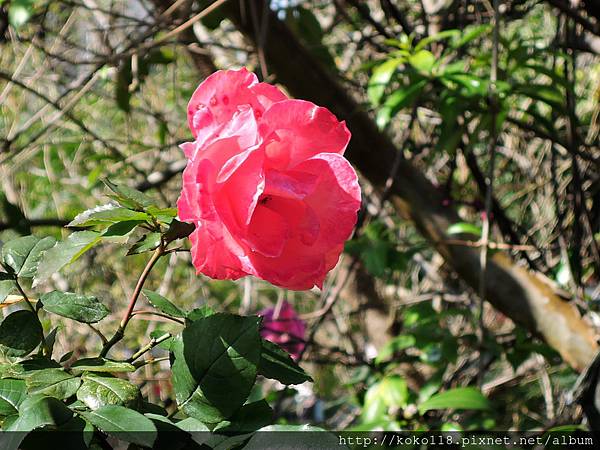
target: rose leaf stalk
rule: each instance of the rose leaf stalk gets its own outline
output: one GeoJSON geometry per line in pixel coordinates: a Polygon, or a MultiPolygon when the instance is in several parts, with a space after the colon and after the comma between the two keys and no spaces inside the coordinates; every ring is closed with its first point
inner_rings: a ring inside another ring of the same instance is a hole
{"type": "Polygon", "coordinates": [[[137,301],[147,278],[152,269],[156,263],[165,253],[165,245],[163,240],[154,252],[152,256],[147,263],[138,280],[129,301],[128,307],[118,328],[115,333],[104,345],[100,353],[99,357],[105,357],[113,346],[121,340],[123,339],[126,327],[131,318],[137,301]]]}

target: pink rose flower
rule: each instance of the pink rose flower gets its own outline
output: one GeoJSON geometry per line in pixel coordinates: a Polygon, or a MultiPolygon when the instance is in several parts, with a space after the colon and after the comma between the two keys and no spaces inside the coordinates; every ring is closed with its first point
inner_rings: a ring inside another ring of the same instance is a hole
{"type": "Polygon", "coordinates": [[[269,308],[261,311],[257,314],[263,317],[262,325],[260,333],[263,338],[279,345],[291,355],[294,359],[298,359],[305,346],[305,335],[306,327],[304,322],[297,316],[296,312],[288,302],[283,302],[279,312],[274,308],[269,308]]]}
{"type": "Polygon", "coordinates": [[[183,174],[182,192],[177,204],[180,219],[194,223],[197,229],[191,234],[193,264],[198,272],[217,279],[235,279],[252,274],[284,288],[303,290],[322,285],[326,274],[335,266],[356,222],[361,196],[356,173],[343,155],[350,138],[350,131],[329,110],[306,101],[289,99],[276,87],[258,81],[254,74],[243,69],[216,72],[207,78],[195,91],[188,105],[188,123],[196,141],[181,145],[189,162],[183,174]]]}

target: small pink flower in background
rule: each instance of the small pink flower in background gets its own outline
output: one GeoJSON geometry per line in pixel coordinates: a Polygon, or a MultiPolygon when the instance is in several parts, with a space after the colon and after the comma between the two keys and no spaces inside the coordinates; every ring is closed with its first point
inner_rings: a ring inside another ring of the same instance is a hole
{"type": "Polygon", "coordinates": [[[294,359],[298,359],[305,346],[305,333],[306,329],[304,321],[299,318],[296,312],[289,303],[284,301],[277,312],[277,307],[265,309],[258,313],[263,319],[260,335],[265,339],[277,344],[289,353],[294,359]]]}
{"type": "Polygon", "coordinates": [[[281,287],[297,290],[309,289],[316,285],[321,287],[327,273],[336,265],[344,244],[356,223],[361,195],[356,173],[343,156],[351,135],[347,127],[325,108],[306,101],[289,99],[278,88],[258,81],[254,74],[243,69],[216,72],[206,79],[195,91],[188,105],[188,122],[196,141],[181,145],[189,162],[184,172],[182,191],[178,203],[179,218],[194,223],[196,228],[190,237],[192,244],[192,261],[198,272],[217,279],[236,279],[248,275],[254,275],[281,287]]]}

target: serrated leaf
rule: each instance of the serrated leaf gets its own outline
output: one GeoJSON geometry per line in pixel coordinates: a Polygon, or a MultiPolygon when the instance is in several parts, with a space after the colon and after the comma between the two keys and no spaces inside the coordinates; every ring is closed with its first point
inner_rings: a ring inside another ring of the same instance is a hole
{"type": "Polygon", "coordinates": [[[157,436],[157,431],[155,426],[150,419],[136,411],[121,406],[109,405],[100,408],[94,411],[81,413],[87,420],[102,431],[113,435],[121,440],[152,448],[157,436]]]}
{"type": "Polygon", "coordinates": [[[244,317],[218,313],[190,323],[179,338],[174,340],[172,345],[174,360],[172,367],[173,373],[173,381],[177,402],[187,414],[206,423],[217,423],[230,416],[243,405],[251,390],[256,378],[261,349],[258,317],[244,317]],[[199,341],[210,343],[207,347],[198,345],[199,341]]]}
{"type": "Polygon", "coordinates": [[[114,361],[103,358],[85,358],[74,362],[71,366],[71,370],[83,372],[84,371],[108,373],[129,372],[135,371],[135,367],[130,363],[118,361],[114,361]]]}
{"type": "Polygon", "coordinates": [[[31,394],[43,394],[63,400],[73,396],[77,391],[81,383],[81,379],[70,374],[59,368],[52,368],[36,371],[26,379],[27,388],[31,394]]]}
{"type": "Polygon", "coordinates": [[[136,211],[113,204],[109,203],[109,204],[87,210],[77,215],[67,226],[72,227],[108,226],[108,225],[121,222],[132,221],[143,221],[150,220],[151,216],[144,212],[136,211]]]}
{"type": "Polygon", "coordinates": [[[0,379],[0,416],[6,416],[18,413],[18,407],[27,396],[27,391],[25,381],[13,379],[0,379]]]}
{"type": "Polygon", "coordinates": [[[141,399],[139,389],[127,380],[108,376],[95,375],[90,373],[83,376],[83,383],[77,392],[77,398],[92,410],[100,408],[107,405],[122,405],[128,407],[135,407],[139,405],[141,399]]]}
{"type": "Polygon", "coordinates": [[[94,323],[100,321],[110,313],[109,309],[104,305],[94,296],[89,296],[68,292],[53,291],[43,295],[40,299],[44,310],[68,318],[84,323],[94,323]]]}
{"type": "Polygon", "coordinates": [[[101,241],[101,234],[93,231],[81,231],[72,233],[66,240],[58,242],[55,246],[45,252],[41,260],[38,265],[37,273],[34,278],[33,287],[35,287],[41,282],[45,280],[65,266],[75,261],[84,253],[96,244],[101,241]]]}
{"type": "Polygon", "coordinates": [[[465,387],[463,388],[457,388],[445,391],[434,395],[418,406],[419,413],[422,414],[429,410],[446,409],[488,410],[492,408],[489,401],[478,389],[471,387],[465,387]]]}
{"type": "Polygon", "coordinates": [[[36,315],[30,311],[26,310],[21,310],[12,313],[5,318],[0,325],[0,345],[6,348],[7,354],[14,356],[25,356],[35,349],[41,342],[43,333],[41,325],[36,315]]]}
{"type": "Polygon", "coordinates": [[[275,379],[286,385],[300,384],[308,381],[312,381],[311,377],[305,373],[303,369],[297,365],[287,352],[273,342],[263,339],[261,341],[262,345],[261,356],[258,373],[266,378],[275,379]]]}
{"type": "Polygon", "coordinates": [[[131,246],[128,251],[127,255],[137,254],[156,249],[160,245],[161,241],[161,233],[157,232],[151,232],[146,234],[131,246]]]}
{"type": "Polygon", "coordinates": [[[146,297],[152,306],[156,308],[160,311],[172,317],[185,318],[187,314],[169,300],[161,295],[157,293],[147,289],[143,289],[143,293],[146,297]]]}
{"type": "Polygon", "coordinates": [[[121,205],[126,208],[132,209],[136,211],[144,211],[150,207],[155,206],[152,198],[137,190],[124,185],[118,185],[108,180],[103,180],[104,183],[115,195],[108,195],[115,200],[121,205]]]}

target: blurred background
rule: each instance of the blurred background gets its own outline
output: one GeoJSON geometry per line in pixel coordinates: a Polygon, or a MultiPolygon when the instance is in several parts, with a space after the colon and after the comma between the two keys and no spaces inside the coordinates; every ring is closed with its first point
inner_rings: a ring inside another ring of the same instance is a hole
{"type": "MultiPolygon", "coordinates": [[[[271,314],[276,322],[282,309],[293,308],[306,330],[292,333],[283,326],[273,326],[274,340],[291,342],[314,382],[288,388],[268,380],[259,387],[275,410],[279,423],[314,423],[330,429],[447,429],[543,430],[590,421],[588,387],[595,388],[596,376],[589,368],[597,351],[600,301],[600,1],[466,0],[195,0],[0,0],[0,240],[5,242],[24,234],[67,237],[65,225],[83,210],[108,201],[102,179],[107,178],[147,192],[165,207],[176,205],[185,161],[178,145],[192,139],[186,120],[186,104],[196,86],[215,69],[247,67],[292,95],[330,108],[354,133],[347,156],[360,175],[364,201],[355,233],[322,291],[297,292],[281,290],[251,277],[235,282],[210,280],[195,274],[188,253],[176,252],[160,261],[147,286],[185,307],[208,305],[218,311],[271,314]],[[588,405],[587,420],[577,399],[588,405]]],[[[42,288],[92,292],[111,306],[115,320],[100,327],[112,331],[147,257],[143,255],[126,256],[123,246],[107,244],[93,248],[42,288]]],[[[173,406],[168,360],[132,374],[150,400],[173,406]]],[[[177,330],[178,325],[143,313],[136,314],[124,342],[115,348],[125,356],[152,332],[177,330]]],[[[70,322],[55,345],[65,351],[75,348],[75,358],[99,349],[101,341],[88,327],[70,322]]],[[[159,347],[148,358],[165,356],[159,347]]]]}

